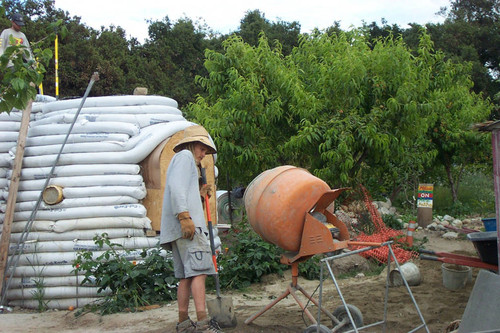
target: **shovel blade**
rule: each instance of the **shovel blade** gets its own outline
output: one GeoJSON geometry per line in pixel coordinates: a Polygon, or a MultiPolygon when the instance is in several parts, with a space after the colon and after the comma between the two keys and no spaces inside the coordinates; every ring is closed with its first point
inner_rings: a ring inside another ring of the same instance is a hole
{"type": "Polygon", "coordinates": [[[210,317],[217,321],[220,327],[222,328],[237,327],[237,321],[234,310],[233,306],[232,297],[222,296],[213,299],[207,300],[207,307],[210,317]]]}

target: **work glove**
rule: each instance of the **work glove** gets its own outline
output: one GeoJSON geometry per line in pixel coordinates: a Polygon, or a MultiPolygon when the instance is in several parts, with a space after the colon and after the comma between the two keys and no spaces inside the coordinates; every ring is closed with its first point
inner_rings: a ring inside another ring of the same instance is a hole
{"type": "Polygon", "coordinates": [[[189,212],[182,212],[178,214],[178,218],[180,222],[181,226],[182,237],[185,239],[189,239],[192,240],[194,236],[195,230],[195,228],[194,223],[189,214],[189,212]]]}
{"type": "Polygon", "coordinates": [[[212,195],[212,186],[209,184],[203,184],[200,190],[200,194],[203,199],[205,199],[206,195],[208,195],[209,199],[212,195]]]}

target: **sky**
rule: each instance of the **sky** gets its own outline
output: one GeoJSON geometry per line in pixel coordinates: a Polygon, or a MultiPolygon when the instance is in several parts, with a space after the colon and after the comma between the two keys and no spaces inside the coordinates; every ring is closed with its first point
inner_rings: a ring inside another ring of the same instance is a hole
{"type": "Polygon", "coordinates": [[[235,0],[174,0],[55,0],[55,7],[69,12],[69,16],[79,16],[84,24],[95,29],[112,25],[121,27],[126,31],[127,37],[136,37],[142,44],[147,36],[147,20],[160,21],[168,16],[171,22],[187,17],[194,21],[201,21],[206,23],[209,28],[216,32],[226,34],[237,30],[247,11],[260,10],[268,21],[300,22],[301,32],[306,33],[315,28],[324,29],[333,25],[335,21],[339,21],[343,30],[361,26],[363,22],[370,23],[374,21],[380,26],[383,17],[389,25],[396,24],[403,28],[407,28],[409,23],[423,24],[444,22],[444,18],[435,14],[444,6],[449,7],[450,0],[294,0],[249,0],[245,1],[235,0]]]}

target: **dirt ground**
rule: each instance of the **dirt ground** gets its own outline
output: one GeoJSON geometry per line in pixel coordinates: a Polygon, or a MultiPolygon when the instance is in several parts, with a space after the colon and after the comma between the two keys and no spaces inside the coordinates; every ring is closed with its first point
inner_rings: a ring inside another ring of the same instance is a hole
{"type": "MultiPolygon", "coordinates": [[[[176,302],[155,309],[133,313],[121,313],[102,317],[95,314],[86,314],[76,319],[71,311],[51,311],[40,313],[16,308],[11,312],[0,314],[0,332],[170,332],[174,332],[177,319],[177,311],[176,302]]],[[[311,323],[303,313],[293,298],[288,296],[248,325],[243,322],[285,291],[291,280],[290,270],[282,277],[267,277],[265,281],[242,292],[223,293],[232,297],[238,324],[236,328],[224,329],[224,332],[246,332],[250,333],[265,332],[303,332],[311,323]]],[[[459,291],[450,291],[443,286],[440,261],[417,260],[412,261],[418,266],[422,279],[421,284],[410,288],[430,332],[445,332],[450,323],[461,318],[466,306],[479,270],[473,267],[473,280],[459,291]]],[[[383,320],[384,298],[387,272],[385,269],[379,276],[365,277],[357,277],[339,280],[340,289],[347,303],[354,305],[361,310],[365,325],[383,320]]],[[[407,332],[422,324],[414,305],[405,287],[389,287],[387,321],[387,332],[407,332]]],[[[449,240],[441,238],[439,234],[427,231],[421,231],[416,233],[416,239],[426,236],[430,241],[424,245],[426,249],[470,255],[476,255],[472,242],[465,240],[449,240]]],[[[342,304],[330,277],[324,281],[322,303],[325,308],[332,311],[342,304]]],[[[299,277],[299,285],[317,299],[319,281],[310,281],[299,277]]],[[[322,314],[322,324],[333,329],[332,321],[322,314]]],[[[362,330],[365,332],[382,332],[382,326],[362,330]]],[[[317,307],[308,304],[308,309],[317,317],[317,307]]],[[[299,297],[304,304],[308,301],[298,292],[299,297]]],[[[190,313],[191,317],[196,318],[195,313],[190,313]]],[[[208,299],[215,296],[208,294],[208,299]]]]}

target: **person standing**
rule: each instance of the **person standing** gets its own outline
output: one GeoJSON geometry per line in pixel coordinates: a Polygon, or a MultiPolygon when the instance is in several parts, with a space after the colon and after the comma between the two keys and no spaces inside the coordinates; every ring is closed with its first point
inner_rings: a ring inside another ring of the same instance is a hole
{"type": "MultiPolygon", "coordinates": [[[[28,52],[23,54],[25,61],[29,61],[33,59],[33,57],[30,46],[29,42],[25,34],[21,31],[21,27],[25,25],[24,19],[22,15],[18,13],[11,14],[11,22],[12,26],[2,31],[0,35],[0,56],[4,53],[7,47],[14,45],[23,45],[27,48],[28,52]],[[12,35],[13,41],[10,40],[12,35]]],[[[7,67],[13,67],[13,64],[10,60],[7,67]]]]}
{"type": "Polygon", "coordinates": [[[177,296],[179,320],[176,327],[177,333],[194,333],[209,332],[214,333],[221,332],[217,323],[212,319],[208,318],[206,307],[205,284],[206,276],[216,274],[211,254],[210,244],[207,237],[208,231],[205,220],[202,201],[206,194],[211,195],[211,189],[209,185],[202,185],[201,178],[201,160],[208,154],[215,154],[216,150],[206,131],[202,126],[196,125],[185,129],[184,136],[173,149],[175,154],[170,163],[167,171],[161,219],[160,238],[160,243],[164,248],[172,251],[175,278],[180,279],[177,291],[177,296]],[[192,294],[198,322],[193,322],[188,316],[189,302],[192,294]]]}

